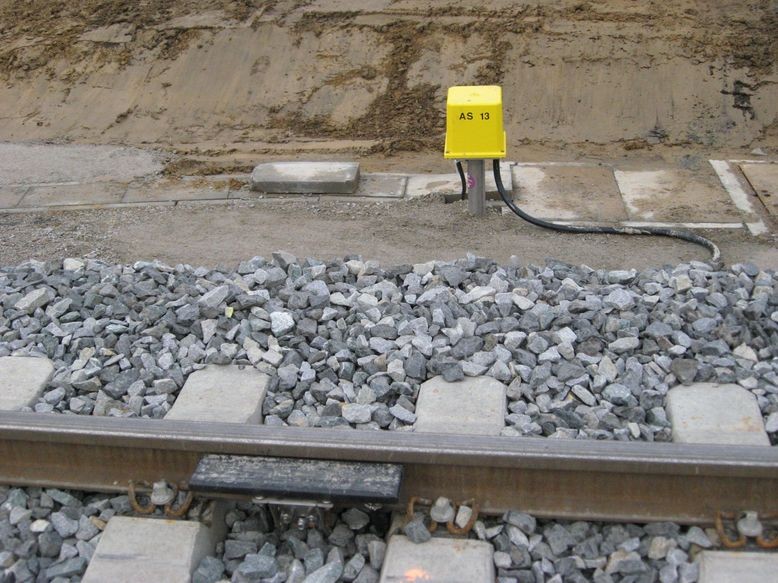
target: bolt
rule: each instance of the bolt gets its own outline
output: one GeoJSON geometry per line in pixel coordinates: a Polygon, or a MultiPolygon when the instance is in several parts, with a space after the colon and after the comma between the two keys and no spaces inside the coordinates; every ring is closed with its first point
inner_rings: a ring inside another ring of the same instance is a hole
{"type": "Polygon", "coordinates": [[[316,515],[312,513],[308,515],[307,519],[308,523],[308,528],[316,528],[318,523],[318,520],[316,515]]]}
{"type": "Polygon", "coordinates": [[[756,537],[762,535],[763,527],[758,518],[758,513],[751,511],[749,511],[744,513],[743,517],[737,522],[737,529],[740,534],[747,537],[756,537]]]}

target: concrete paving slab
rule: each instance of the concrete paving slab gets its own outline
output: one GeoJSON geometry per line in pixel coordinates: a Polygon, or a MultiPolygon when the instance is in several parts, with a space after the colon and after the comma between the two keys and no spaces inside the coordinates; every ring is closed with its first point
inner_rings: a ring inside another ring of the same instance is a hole
{"type": "Polygon", "coordinates": [[[31,187],[18,205],[18,208],[37,207],[45,207],[73,205],[116,204],[121,202],[127,188],[125,184],[104,182],[95,182],[97,183],[37,186],[31,187]]]}
{"type": "Polygon", "coordinates": [[[762,204],[747,188],[745,178],[742,172],[735,171],[735,164],[725,160],[708,160],[711,166],[730,199],[739,211],[744,222],[751,234],[757,236],[768,232],[767,226],[756,211],[755,207],[762,204]]]}
{"type": "Polygon", "coordinates": [[[220,187],[214,187],[201,180],[199,184],[193,181],[173,182],[166,181],[146,184],[130,185],[121,201],[126,203],[137,202],[155,202],[224,199],[228,198],[229,192],[228,186],[220,187]]]}
{"type": "Polygon", "coordinates": [[[209,365],[203,369],[193,372],[187,379],[173,406],[164,419],[262,424],[262,406],[269,382],[269,376],[249,366],[229,365],[225,366],[209,365]]]}
{"type": "Polygon", "coordinates": [[[765,552],[702,551],[698,558],[700,569],[698,583],[763,583],[778,581],[778,554],[765,552]]]}
{"type": "Polygon", "coordinates": [[[0,214],[43,213],[48,213],[53,210],[62,211],[95,210],[123,208],[162,207],[175,206],[177,201],[168,201],[164,202],[119,203],[113,204],[85,204],[63,205],[55,205],[44,207],[22,207],[6,209],[0,208],[0,214]]]}
{"type": "Polygon", "coordinates": [[[770,445],[760,410],[754,395],[745,389],[734,384],[695,383],[688,386],[676,386],[668,392],[667,401],[668,416],[671,422],[674,442],[683,443],[730,444],[747,445],[770,445]]]}
{"type": "Polygon", "coordinates": [[[383,173],[366,173],[361,176],[360,184],[358,188],[352,196],[357,197],[380,198],[401,198],[405,195],[405,191],[408,180],[408,176],[403,174],[383,173]]]}
{"type": "Polygon", "coordinates": [[[771,215],[778,216],[778,163],[769,163],[765,164],[741,164],[740,167],[749,182],[764,206],[771,215]]]}
{"type": "MultiPolygon", "coordinates": [[[[514,189],[512,175],[512,164],[507,162],[502,162],[500,169],[500,175],[504,187],[508,193],[513,193],[514,189]]],[[[499,198],[499,193],[498,193],[491,164],[487,163],[486,165],[486,173],[485,190],[487,195],[491,198],[499,198]]]]}
{"type": "MultiPolygon", "coordinates": [[[[745,225],[743,221],[737,222],[714,223],[708,222],[679,222],[635,221],[618,221],[619,226],[639,228],[648,227],[656,227],[682,229],[723,229],[727,230],[738,229],[744,229],[745,225]]],[[[596,224],[598,221],[572,220],[555,220],[556,223],[564,225],[589,225],[596,224]]],[[[511,210],[504,206],[501,212],[504,216],[513,214],[511,210]]]]}
{"type": "Polygon", "coordinates": [[[426,196],[431,194],[436,195],[442,194],[459,193],[461,189],[460,177],[455,173],[451,174],[418,174],[409,176],[408,184],[406,190],[406,195],[411,198],[426,196]]]}
{"type": "MultiPolygon", "coordinates": [[[[189,583],[192,574],[204,557],[214,553],[216,543],[223,537],[223,531],[217,527],[210,528],[200,522],[128,517],[114,517],[109,520],[83,578],[83,583],[146,583],[152,581],[164,581],[168,583],[189,583]]],[[[218,521],[215,516],[213,524],[223,524],[223,516],[218,521]]]]}
{"type": "Polygon", "coordinates": [[[54,372],[54,363],[47,358],[23,357],[7,357],[0,357],[0,410],[11,411],[20,409],[24,407],[31,407],[42,393],[54,372]]]}
{"type": "Polygon", "coordinates": [[[8,186],[6,187],[0,187],[0,208],[12,208],[17,206],[24,196],[28,189],[28,187],[14,187],[8,186]]]}
{"type": "Polygon", "coordinates": [[[611,168],[603,166],[564,166],[539,164],[535,166],[523,165],[513,166],[514,198],[521,208],[534,216],[546,219],[579,220],[602,222],[613,222],[626,220],[628,216],[611,168]]]}
{"type": "Polygon", "coordinates": [[[252,191],[246,187],[240,188],[230,188],[229,191],[228,198],[231,200],[255,200],[262,196],[262,193],[252,191]]]}
{"type": "Polygon", "coordinates": [[[648,227],[657,227],[683,229],[741,229],[745,228],[745,224],[741,221],[737,222],[725,222],[721,223],[715,222],[683,222],[679,223],[648,221],[622,221],[621,225],[627,227],[633,227],[637,228],[648,227]]]}
{"type": "Polygon", "coordinates": [[[738,209],[715,176],[677,169],[660,169],[656,170],[616,170],[614,174],[623,198],[629,218],[633,220],[642,220],[680,222],[724,222],[737,221],[741,219],[738,209]]]}
{"type": "Polygon", "coordinates": [[[421,544],[415,544],[402,535],[394,535],[389,540],[379,583],[406,583],[410,582],[439,583],[495,583],[495,570],[493,560],[493,546],[485,542],[474,540],[446,538],[433,538],[421,544]]]}
{"type": "Polygon", "coordinates": [[[506,403],[506,387],[494,378],[483,376],[466,378],[460,381],[449,383],[439,376],[425,382],[421,385],[415,411],[417,418],[414,428],[415,432],[452,433],[472,435],[499,435],[505,425],[506,403]]]}
{"type": "Polygon", "coordinates": [[[29,144],[0,143],[0,185],[34,185],[69,182],[92,182],[110,180],[129,182],[134,179],[159,173],[163,168],[165,156],[153,151],[127,147],[75,145],[29,144]]]}
{"type": "Polygon", "coordinates": [[[278,162],[264,163],[255,167],[251,176],[251,189],[259,192],[274,193],[304,194],[309,193],[352,194],[356,191],[359,185],[359,164],[354,162],[319,161],[315,162],[278,162]]]}
{"type": "Polygon", "coordinates": [[[230,205],[236,202],[235,199],[221,198],[217,199],[195,200],[181,200],[174,203],[176,207],[187,208],[195,208],[207,206],[213,206],[230,205]]]}
{"type": "MultiPolygon", "coordinates": [[[[422,174],[410,175],[406,189],[406,197],[415,198],[430,195],[457,194],[461,192],[461,181],[458,173],[448,174],[422,174]]],[[[487,164],[485,188],[486,193],[489,198],[499,198],[491,166],[487,164]]],[[[508,192],[513,192],[513,183],[510,163],[502,163],[500,175],[504,186],[508,192]]]]}

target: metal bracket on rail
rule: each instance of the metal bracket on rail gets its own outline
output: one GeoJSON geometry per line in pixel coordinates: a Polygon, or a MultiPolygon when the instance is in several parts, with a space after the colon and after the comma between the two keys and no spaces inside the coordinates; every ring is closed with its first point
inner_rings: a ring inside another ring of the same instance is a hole
{"type": "Polygon", "coordinates": [[[150,490],[151,486],[148,482],[143,481],[137,482],[130,480],[128,484],[128,497],[130,506],[136,513],[144,515],[152,514],[156,509],[156,505],[151,502],[149,497],[149,501],[146,505],[140,502],[136,493],[136,485],[150,490]]]}
{"type": "Polygon", "coordinates": [[[323,513],[337,505],[346,504],[360,504],[370,510],[376,510],[384,504],[393,504],[398,501],[402,476],[402,466],[396,464],[228,455],[205,455],[199,462],[188,482],[190,491],[212,496],[249,498],[256,503],[268,504],[274,520],[278,523],[303,529],[321,524],[324,520],[323,513]]]}
{"type": "Polygon", "coordinates": [[[762,521],[778,521],[778,514],[765,514],[760,517],[756,511],[746,511],[739,514],[718,511],[716,515],[715,524],[717,532],[723,546],[731,549],[745,547],[749,538],[753,538],[758,546],[765,549],[778,549],[778,535],[770,538],[764,536],[765,529],[762,521]],[[727,532],[724,522],[725,520],[733,523],[738,534],[737,538],[731,538],[727,532]]]}
{"type": "Polygon", "coordinates": [[[153,483],[143,481],[135,482],[131,480],[128,484],[128,497],[131,508],[138,514],[147,515],[153,514],[157,507],[162,507],[167,518],[181,518],[185,516],[191,507],[194,497],[191,491],[186,492],[183,500],[179,501],[179,492],[185,489],[183,485],[169,484],[164,480],[153,483]],[[136,490],[137,486],[150,491],[146,505],[141,503],[136,490]]]}
{"type": "Polygon", "coordinates": [[[320,528],[326,524],[326,513],[334,507],[332,503],[313,500],[299,500],[268,498],[261,496],[252,497],[252,502],[258,504],[267,504],[274,523],[278,526],[289,528],[293,526],[300,531],[312,528],[320,528]]]}
{"type": "MultiPolygon", "coordinates": [[[[468,506],[472,510],[471,515],[467,523],[461,528],[455,525],[454,519],[448,521],[446,525],[448,532],[453,535],[467,535],[473,527],[478,518],[480,508],[474,499],[469,499],[454,505],[454,516],[461,506],[468,506]]],[[[405,524],[413,520],[416,513],[416,509],[418,505],[431,507],[433,502],[428,499],[415,496],[410,498],[406,510],[405,524]]],[[[429,525],[427,528],[430,533],[434,533],[437,529],[439,523],[435,521],[430,517],[429,525]]]]}

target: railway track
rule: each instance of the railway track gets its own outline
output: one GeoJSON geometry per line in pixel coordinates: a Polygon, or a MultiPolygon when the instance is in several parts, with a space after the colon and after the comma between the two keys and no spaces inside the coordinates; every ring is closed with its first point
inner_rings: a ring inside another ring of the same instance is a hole
{"type": "MultiPolygon", "coordinates": [[[[515,507],[539,516],[587,520],[654,521],[711,524],[719,511],[752,510],[764,515],[778,511],[778,448],[767,447],[539,439],[389,432],[351,431],[183,421],[106,418],[4,412],[0,414],[0,483],[22,486],[62,487],[93,491],[126,492],[130,483],[164,481],[187,487],[198,465],[207,455],[254,456],[398,465],[403,471],[397,506],[406,504],[411,497],[445,496],[453,500],[476,499],[483,513],[501,513],[515,507]]],[[[250,490],[237,494],[228,487],[210,486],[209,497],[251,497],[262,492],[261,478],[254,494],[250,490]]]]}
{"type": "Polygon", "coordinates": [[[225,572],[235,582],[353,583],[412,581],[535,583],[698,580],[710,550],[720,546],[778,546],[771,514],[777,515],[778,451],[775,447],[775,384],[772,276],[743,266],[728,273],[690,267],[686,273],[591,272],[559,266],[518,273],[471,258],[456,265],[420,265],[370,276],[360,261],[305,266],[280,252],[270,265],[260,258],[238,270],[286,279],[310,272],[312,291],[320,291],[327,308],[302,308],[294,285],[258,298],[234,289],[223,276],[140,263],[115,280],[116,269],[71,260],[59,275],[38,263],[3,275],[7,291],[1,368],[0,485],[0,583],[83,577],[84,582],[187,581],[217,583],[225,572]],[[106,310],[122,309],[106,277],[132,296],[133,315],[109,318],[106,310]],[[70,305],[86,286],[104,301],[95,307],[70,305]],[[469,276],[469,285],[440,286],[443,277],[469,276]],[[45,271],[51,284],[30,291],[25,278],[38,282],[45,271]],[[738,290],[747,283],[754,289],[748,302],[738,290]],[[459,569],[480,563],[478,575],[459,569]],[[722,341],[719,329],[738,334],[722,341]],[[713,305],[738,305],[722,312],[713,305]]]}
{"type": "MultiPolygon", "coordinates": [[[[746,568],[759,578],[772,569],[764,554],[742,553],[734,566],[730,555],[709,551],[695,561],[702,545],[745,546],[726,532],[720,518],[733,519],[744,509],[764,518],[778,512],[778,447],[541,439],[423,433],[299,428],[230,423],[0,412],[0,483],[27,488],[30,497],[44,492],[64,503],[58,514],[73,517],[75,508],[64,508],[72,496],[59,490],[129,494],[129,508],[78,520],[77,538],[84,527],[101,527],[93,547],[81,541],[77,557],[39,565],[38,579],[53,580],[56,575],[84,575],[84,582],[177,580],[220,581],[225,569],[234,581],[369,582],[430,581],[466,583],[498,581],[585,581],[585,572],[596,581],[618,581],[640,573],[672,580],[711,582],[711,573],[746,568]],[[439,500],[463,501],[443,536],[421,543],[437,523],[425,506],[439,500]],[[147,489],[141,496],[137,485],[172,484],[178,494],[161,515],[147,489]],[[289,556],[251,540],[290,541],[290,536],[301,540],[290,547],[297,557],[288,565],[289,556]],[[263,525],[272,516],[268,532],[235,532],[235,516],[263,525]],[[131,512],[197,520],[158,520],[120,516],[131,512]],[[682,530],[678,523],[708,526],[716,523],[716,530],[682,530]],[[325,560],[309,554],[322,544],[330,551],[325,560]],[[462,508],[473,514],[459,525],[462,508]],[[355,529],[362,544],[348,543],[355,529]],[[232,506],[232,521],[223,513],[232,506]]],[[[75,492],[89,507],[103,508],[122,499],[75,492]]],[[[19,581],[34,580],[23,558],[6,570],[19,581]]],[[[42,521],[56,540],[54,514],[42,521]]],[[[778,540],[759,536],[759,546],[772,546],[778,540]]],[[[44,552],[43,533],[38,540],[40,552],[44,552]]]]}

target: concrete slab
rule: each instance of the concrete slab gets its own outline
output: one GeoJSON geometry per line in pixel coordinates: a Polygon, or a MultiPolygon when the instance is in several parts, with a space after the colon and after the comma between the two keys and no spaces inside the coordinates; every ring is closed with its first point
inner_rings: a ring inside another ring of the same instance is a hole
{"type": "Polygon", "coordinates": [[[389,540],[379,583],[406,583],[410,582],[439,583],[495,583],[495,570],[493,560],[493,546],[485,542],[474,540],[446,538],[433,538],[421,544],[415,544],[402,535],[394,535],[389,540]]]}
{"type": "Polygon", "coordinates": [[[671,422],[674,442],[683,443],[731,444],[746,445],[770,445],[760,410],[754,395],[745,389],[735,384],[695,383],[689,386],[677,386],[670,390],[667,397],[667,406],[668,416],[671,422]]]}
{"type": "Polygon", "coordinates": [[[17,206],[24,196],[28,189],[28,187],[9,187],[0,187],[0,208],[12,208],[17,206]]]}
{"type": "MultiPolygon", "coordinates": [[[[114,517],[109,520],[83,578],[83,583],[145,583],[151,581],[164,581],[168,583],[189,583],[193,572],[204,557],[214,553],[216,543],[223,537],[223,530],[219,528],[208,528],[201,522],[128,517],[114,517]]],[[[214,524],[223,524],[223,517],[213,519],[214,524]]]]}
{"type": "Polygon", "coordinates": [[[726,191],[734,205],[738,208],[742,218],[751,234],[757,236],[768,232],[767,226],[757,213],[755,207],[761,204],[758,199],[749,191],[744,183],[745,179],[741,172],[735,172],[734,164],[724,160],[709,160],[710,165],[716,174],[721,184],[726,191]]]}
{"type": "Polygon", "coordinates": [[[724,222],[741,220],[738,210],[716,177],[684,170],[668,169],[634,171],[630,170],[616,170],[614,174],[623,198],[630,219],[637,220],[680,222],[724,222]]]}
{"type": "Polygon", "coordinates": [[[658,227],[682,229],[726,229],[728,230],[745,228],[745,224],[742,221],[738,222],[725,222],[721,223],[711,222],[683,222],[679,223],[648,221],[622,221],[621,225],[627,227],[633,227],[637,228],[648,227],[658,227]]]}
{"type": "Polygon", "coordinates": [[[460,177],[455,173],[452,174],[424,174],[410,175],[406,191],[406,195],[411,198],[415,198],[430,195],[435,195],[455,193],[459,193],[461,189],[460,177]]]}
{"type": "Polygon", "coordinates": [[[778,216],[778,163],[771,163],[767,164],[740,164],[741,169],[754,190],[764,206],[771,215],[778,216]]]}
{"type": "Polygon", "coordinates": [[[54,363],[47,358],[21,357],[7,356],[9,357],[0,357],[0,410],[11,411],[32,406],[42,393],[54,372],[54,363]]]}
{"type": "MultiPolygon", "coordinates": [[[[231,205],[236,202],[234,199],[222,198],[217,199],[195,200],[181,200],[174,203],[177,208],[195,208],[207,206],[231,205]]],[[[148,203],[152,205],[157,203],[148,203]]]]}
{"type": "Polygon", "coordinates": [[[110,180],[129,182],[134,179],[159,173],[163,167],[165,156],[153,151],[127,147],[75,145],[29,144],[0,143],[0,185],[35,185],[71,182],[92,182],[110,180]]]}
{"type": "Polygon", "coordinates": [[[221,187],[215,187],[204,181],[184,180],[186,181],[172,181],[156,182],[145,184],[130,184],[121,202],[127,203],[136,202],[152,202],[227,199],[229,194],[229,188],[225,185],[221,187]]]}
{"type": "Polygon", "coordinates": [[[702,551],[698,558],[700,569],[698,583],[765,583],[778,580],[778,554],[766,552],[738,552],[716,551],[702,551]]]}
{"type": "Polygon", "coordinates": [[[610,167],[598,166],[564,166],[539,164],[535,166],[519,165],[513,167],[514,198],[522,209],[534,216],[546,219],[578,220],[604,222],[624,221],[628,218],[619,190],[610,167]]]}
{"type": "Polygon", "coordinates": [[[404,196],[408,179],[407,175],[387,173],[366,173],[361,176],[360,184],[358,188],[352,196],[358,197],[379,198],[400,198],[404,196]]]}
{"type": "Polygon", "coordinates": [[[305,162],[276,162],[260,164],[254,168],[251,177],[251,190],[269,193],[280,193],[301,194],[312,193],[353,194],[358,188],[360,175],[358,163],[329,161],[305,162]]]}
{"type": "MultiPolygon", "coordinates": [[[[418,174],[409,176],[406,192],[406,197],[415,198],[430,195],[457,194],[461,192],[461,182],[458,173],[448,174],[418,174]]],[[[498,198],[498,194],[491,166],[487,164],[485,189],[488,197],[493,199],[498,198]]],[[[508,192],[513,192],[513,184],[511,168],[511,164],[505,162],[501,167],[501,178],[504,186],[508,192]]]]}
{"type": "Polygon", "coordinates": [[[231,200],[255,200],[261,197],[262,193],[255,192],[246,187],[241,188],[230,188],[228,198],[231,200]]]}
{"type": "Polygon", "coordinates": [[[415,412],[418,417],[413,429],[417,432],[448,433],[475,435],[499,435],[505,425],[504,419],[506,414],[506,387],[494,378],[483,376],[466,378],[460,381],[449,383],[439,376],[421,384],[415,412]]]}
{"type": "Polygon", "coordinates": [[[165,419],[262,424],[262,406],[269,382],[269,376],[253,368],[234,365],[221,366],[210,365],[202,369],[194,372],[187,379],[180,393],[165,419]]]}
{"type": "MultiPolygon", "coordinates": [[[[682,229],[688,230],[692,229],[719,229],[732,230],[743,229],[747,226],[742,222],[728,222],[722,223],[700,222],[669,222],[647,221],[618,221],[619,226],[639,228],[648,227],[656,227],[682,229]]],[[[566,225],[591,225],[597,221],[575,220],[555,220],[556,223],[566,225]]],[[[504,216],[513,214],[511,210],[504,206],[501,212],[504,216]]]]}
{"type": "MultiPolygon", "coordinates": [[[[504,187],[508,193],[513,193],[514,189],[512,175],[512,163],[504,162],[501,163],[500,172],[501,179],[504,187]]],[[[486,168],[486,173],[485,190],[488,197],[493,198],[499,198],[499,193],[498,193],[491,165],[487,161],[486,168]]]]}
{"type": "Polygon", "coordinates": [[[65,211],[92,210],[123,208],[160,207],[176,206],[176,201],[168,201],[166,202],[152,202],[130,203],[102,204],[82,204],[42,207],[32,206],[34,207],[24,207],[5,209],[0,208],[0,214],[44,213],[47,213],[54,209],[65,211]]]}
{"type": "Polygon", "coordinates": [[[127,188],[124,184],[104,182],[95,182],[97,183],[36,186],[31,187],[18,205],[19,208],[25,207],[45,207],[71,205],[117,204],[121,202],[127,188]]]}

